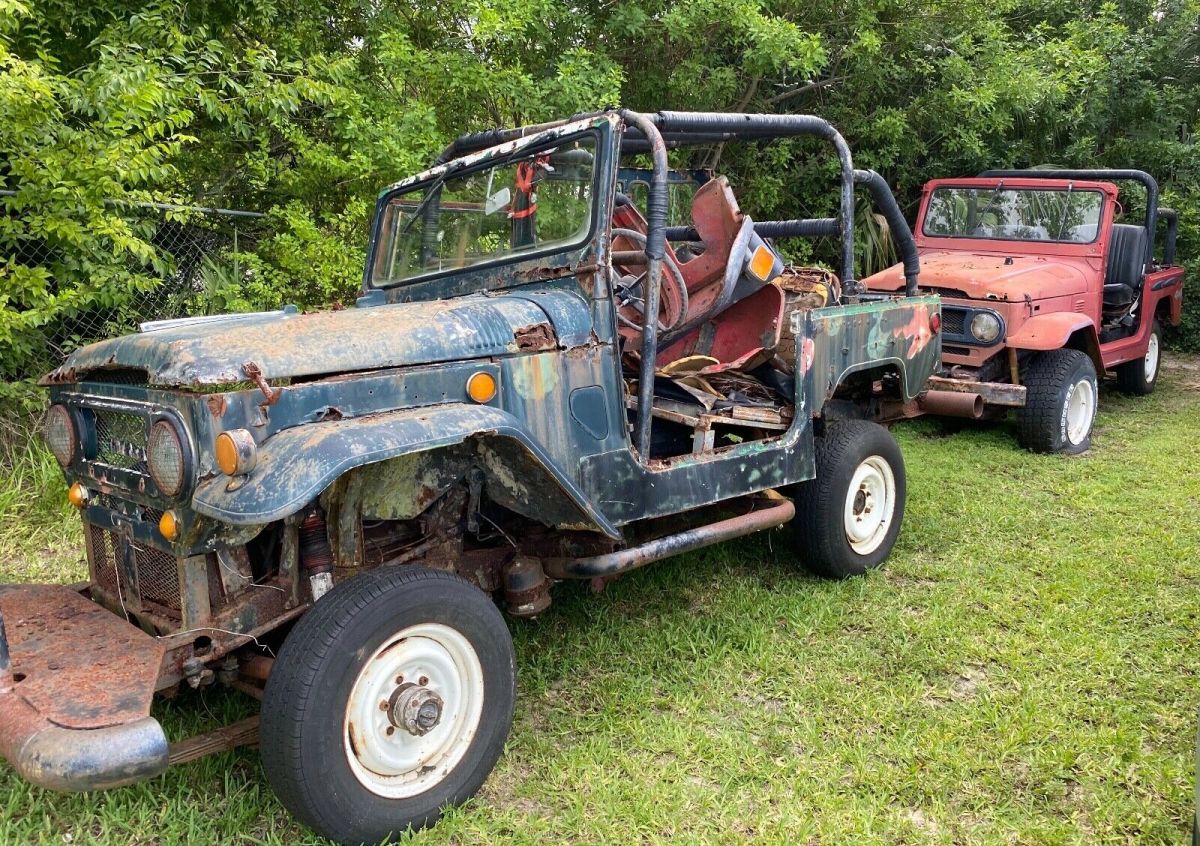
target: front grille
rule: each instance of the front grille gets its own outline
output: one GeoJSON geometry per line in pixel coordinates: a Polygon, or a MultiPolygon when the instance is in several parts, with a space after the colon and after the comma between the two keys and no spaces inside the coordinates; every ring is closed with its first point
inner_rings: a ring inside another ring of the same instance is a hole
{"type": "Polygon", "coordinates": [[[95,414],[96,446],[96,460],[109,466],[146,473],[147,428],[145,417],[130,413],[96,409],[95,414]]]}
{"type": "Polygon", "coordinates": [[[120,583],[120,576],[117,571],[118,547],[114,547],[112,542],[117,536],[99,526],[88,524],[86,535],[88,556],[95,582],[107,592],[117,596],[123,594],[120,583]]]}
{"type": "Polygon", "coordinates": [[[942,330],[945,335],[949,335],[960,337],[964,335],[966,327],[965,323],[967,311],[965,309],[943,306],[942,309],[942,330]]]}
{"type": "Polygon", "coordinates": [[[181,604],[177,558],[171,554],[153,547],[142,545],[135,548],[136,564],[138,575],[138,589],[143,600],[170,609],[178,609],[181,604]]]}
{"type": "Polygon", "coordinates": [[[155,610],[177,620],[181,606],[177,558],[172,554],[133,540],[126,540],[122,535],[98,526],[88,524],[86,537],[93,578],[99,587],[122,601],[135,598],[155,606],[155,610]],[[133,550],[135,579],[131,585],[119,566],[125,554],[126,544],[130,544],[133,550]]]}

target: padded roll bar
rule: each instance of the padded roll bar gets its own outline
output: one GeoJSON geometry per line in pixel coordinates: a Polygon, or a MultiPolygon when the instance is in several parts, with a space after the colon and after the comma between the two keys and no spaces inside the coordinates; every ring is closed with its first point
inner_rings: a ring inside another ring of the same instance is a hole
{"type": "Polygon", "coordinates": [[[852,155],[843,137],[827,120],[811,115],[790,115],[661,111],[650,118],[668,143],[674,139],[686,144],[690,135],[727,134],[732,138],[763,139],[813,135],[829,142],[835,148],[841,171],[839,226],[841,239],[841,267],[844,291],[849,297],[860,293],[854,276],[853,226],[854,218],[854,181],[852,155]]]}
{"type": "Polygon", "coordinates": [[[623,120],[639,129],[650,142],[653,161],[653,171],[648,194],[646,216],[647,229],[645,250],[648,266],[643,292],[644,299],[641,353],[638,389],[638,405],[635,431],[638,453],[642,461],[650,461],[654,377],[656,365],[659,300],[666,241],[666,226],[668,205],[667,184],[668,163],[665,144],[654,123],[644,115],[623,108],[619,113],[623,120]]]}
{"type": "Polygon", "coordinates": [[[887,183],[878,173],[872,170],[854,170],[855,183],[866,186],[870,192],[873,200],[888,223],[890,233],[901,254],[906,285],[906,296],[914,296],[917,292],[920,268],[918,252],[912,232],[887,183]]]}

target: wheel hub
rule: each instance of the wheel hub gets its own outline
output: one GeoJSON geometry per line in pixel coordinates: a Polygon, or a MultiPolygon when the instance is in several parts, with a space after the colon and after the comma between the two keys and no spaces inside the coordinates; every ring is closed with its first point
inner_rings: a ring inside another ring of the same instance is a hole
{"type": "Polygon", "coordinates": [[[442,780],[460,762],[478,731],[483,710],[483,670],[473,646],[461,632],[440,623],[420,623],[398,631],[367,660],[349,691],[344,727],[344,751],[352,771],[363,787],[386,798],[405,798],[424,792],[442,780]]]}
{"type": "Polygon", "coordinates": [[[854,472],[846,498],[843,523],[847,539],[852,549],[859,555],[867,555],[875,551],[884,541],[891,525],[895,504],[895,476],[890,466],[881,456],[873,455],[864,460],[854,472]]]}
{"type": "Polygon", "coordinates": [[[445,703],[437,693],[422,685],[411,683],[401,683],[389,698],[388,719],[392,726],[402,729],[414,736],[423,736],[437,726],[441,719],[445,703]]]}

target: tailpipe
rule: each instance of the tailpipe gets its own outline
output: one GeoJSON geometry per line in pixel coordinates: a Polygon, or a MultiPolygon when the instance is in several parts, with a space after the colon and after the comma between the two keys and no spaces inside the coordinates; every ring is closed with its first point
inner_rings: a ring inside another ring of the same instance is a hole
{"type": "Polygon", "coordinates": [[[606,578],[635,569],[651,562],[787,523],[794,517],[795,509],[791,500],[775,495],[766,500],[767,506],[748,513],[649,541],[641,545],[604,554],[580,558],[550,558],[543,561],[545,573],[555,579],[581,579],[606,578]]]}
{"type": "Polygon", "coordinates": [[[921,395],[918,399],[918,404],[922,411],[926,413],[941,416],[966,418],[978,420],[983,417],[985,405],[983,398],[980,394],[951,391],[930,390],[921,395]]]}

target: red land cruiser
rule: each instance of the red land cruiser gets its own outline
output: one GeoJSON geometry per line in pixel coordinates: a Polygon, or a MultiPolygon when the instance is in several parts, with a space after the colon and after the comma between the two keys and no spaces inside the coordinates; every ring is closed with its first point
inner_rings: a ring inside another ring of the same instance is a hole
{"type": "MultiPolygon", "coordinates": [[[[920,254],[921,288],[942,295],[943,370],[931,379],[917,407],[925,413],[973,418],[998,417],[1015,408],[1021,445],[1038,452],[1080,453],[1089,447],[1098,398],[1097,376],[1112,370],[1122,391],[1146,395],[1154,389],[1160,365],[1161,325],[1180,323],[1184,271],[1174,263],[1177,217],[1173,210],[1158,206],[1158,184],[1149,174],[1134,170],[1021,170],[985,172],[976,178],[936,179],[925,185],[915,235],[920,254]],[[1140,222],[1123,223],[1116,182],[1141,183],[1146,212],[1140,222]],[[1167,226],[1160,260],[1155,259],[1155,229],[1161,219],[1167,226]]],[[[866,287],[877,292],[898,292],[905,285],[900,264],[863,280],[866,287]]]]}

